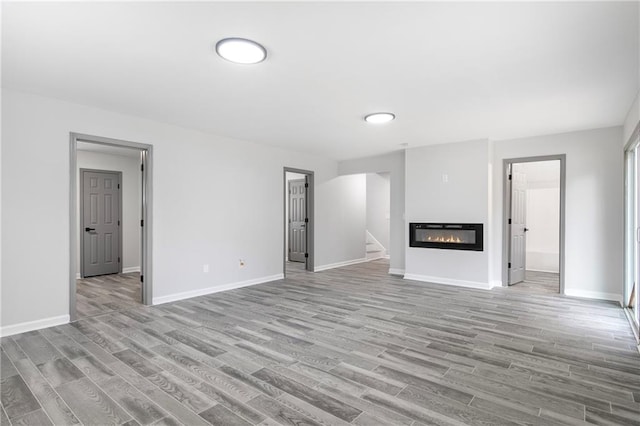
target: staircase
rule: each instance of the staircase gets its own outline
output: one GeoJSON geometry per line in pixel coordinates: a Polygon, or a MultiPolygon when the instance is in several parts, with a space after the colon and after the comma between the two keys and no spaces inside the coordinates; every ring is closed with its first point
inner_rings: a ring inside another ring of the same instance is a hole
{"type": "Polygon", "coordinates": [[[388,257],[386,255],[386,248],[368,231],[366,231],[366,259],[371,260],[388,257]]]}

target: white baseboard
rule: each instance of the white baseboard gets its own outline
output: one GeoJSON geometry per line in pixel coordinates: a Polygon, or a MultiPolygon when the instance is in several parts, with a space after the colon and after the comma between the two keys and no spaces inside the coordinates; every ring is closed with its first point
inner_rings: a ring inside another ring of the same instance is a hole
{"type": "Polygon", "coordinates": [[[331,269],[357,264],[366,262],[370,259],[364,258],[357,259],[341,262],[340,262],[318,266],[314,268],[314,272],[318,272],[331,269]]]}
{"type": "Polygon", "coordinates": [[[4,337],[22,333],[41,329],[60,325],[70,323],[70,315],[62,315],[60,316],[53,317],[32,321],[6,326],[0,327],[0,337],[4,337]]]}
{"type": "Polygon", "coordinates": [[[374,256],[370,256],[368,253],[366,259],[368,261],[378,260],[379,259],[384,259],[385,257],[385,255],[383,254],[378,254],[374,256]]]}
{"type": "Polygon", "coordinates": [[[564,294],[568,296],[585,298],[603,300],[614,301],[622,304],[622,294],[612,293],[598,292],[585,290],[575,289],[565,289],[564,294]]]}
{"type": "Polygon", "coordinates": [[[490,282],[490,288],[498,287],[502,287],[502,281],[500,280],[493,280],[491,281],[490,282]]]}
{"type": "Polygon", "coordinates": [[[389,272],[388,270],[389,275],[404,276],[405,272],[405,270],[403,269],[393,268],[389,268],[389,272]]]}
{"type": "Polygon", "coordinates": [[[493,287],[490,283],[486,282],[479,282],[453,279],[441,277],[437,277],[414,274],[405,274],[403,279],[440,284],[449,285],[469,288],[482,289],[487,290],[493,287]]]}
{"type": "Polygon", "coordinates": [[[171,302],[186,299],[235,289],[269,282],[284,279],[284,274],[278,274],[240,282],[225,284],[218,286],[200,289],[163,296],[153,298],[152,304],[157,305],[171,302]]]}
{"type": "Polygon", "coordinates": [[[547,270],[540,268],[531,268],[527,267],[526,271],[539,272],[550,273],[554,273],[559,274],[559,270],[547,270]]]}

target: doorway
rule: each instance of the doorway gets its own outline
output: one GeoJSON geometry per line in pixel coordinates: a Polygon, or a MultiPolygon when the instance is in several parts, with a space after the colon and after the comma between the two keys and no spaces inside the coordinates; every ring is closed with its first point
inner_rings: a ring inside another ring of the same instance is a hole
{"type": "Polygon", "coordinates": [[[313,232],[314,228],[313,211],[314,202],[313,197],[313,172],[309,171],[284,167],[284,261],[283,272],[285,276],[289,273],[297,271],[314,271],[313,242],[313,232]]]}
{"type": "Polygon", "coordinates": [[[527,292],[564,294],[564,223],[565,189],[565,154],[556,156],[530,157],[504,160],[503,253],[503,285],[527,292]]]}
{"type": "Polygon", "coordinates": [[[151,249],[152,221],[151,209],[152,189],[151,181],[152,163],[152,146],[148,145],[93,136],[70,133],[70,264],[69,313],[71,321],[86,317],[129,308],[141,303],[149,305],[152,299],[151,249]]]}

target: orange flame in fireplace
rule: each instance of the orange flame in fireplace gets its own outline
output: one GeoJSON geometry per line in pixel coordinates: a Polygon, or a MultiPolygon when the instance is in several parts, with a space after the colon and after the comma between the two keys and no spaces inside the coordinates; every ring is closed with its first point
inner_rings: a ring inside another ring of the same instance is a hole
{"type": "Polygon", "coordinates": [[[427,242],[431,242],[452,243],[463,243],[463,241],[458,237],[452,235],[447,237],[443,236],[432,237],[432,236],[427,237],[427,242]]]}

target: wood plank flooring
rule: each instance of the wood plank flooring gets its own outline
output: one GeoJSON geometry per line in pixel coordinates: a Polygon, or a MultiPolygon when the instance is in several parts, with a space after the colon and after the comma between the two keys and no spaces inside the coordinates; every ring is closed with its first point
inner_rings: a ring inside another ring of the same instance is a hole
{"type": "Polygon", "coordinates": [[[291,269],[284,280],[157,306],[114,310],[69,324],[1,339],[1,424],[170,425],[447,425],[471,425],[640,424],[640,357],[622,310],[614,304],[504,288],[484,291],[408,281],[387,275],[388,261],[381,260],[313,274],[291,269]]]}
{"type": "Polygon", "coordinates": [[[136,272],[132,273],[105,275],[80,279],[76,280],[76,310],[78,319],[100,315],[115,311],[134,308],[141,305],[141,286],[139,273],[136,272]]]}
{"type": "Polygon", "coordinates": [[[511,288],[518,291],[522,291],[534,293],[544,293],[548,294],[559,293],[559,274],[557,273],[534,271],[527,270],[525,273],[525,281],[512,285],[511,288]]]}

